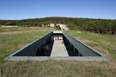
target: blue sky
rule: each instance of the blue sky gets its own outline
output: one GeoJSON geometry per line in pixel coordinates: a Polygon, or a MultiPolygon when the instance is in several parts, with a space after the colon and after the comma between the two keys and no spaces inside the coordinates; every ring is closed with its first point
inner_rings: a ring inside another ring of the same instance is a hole
{"type": "Polygon", "coordinates": [[[9,19],[13,20],[22,19],[34,18],[49,17],[57,16],[64,17],[71,17],[88,18],[92,18],[109,19],[116,19],[116,0],[0,0],[0,19],[9,19]]]}

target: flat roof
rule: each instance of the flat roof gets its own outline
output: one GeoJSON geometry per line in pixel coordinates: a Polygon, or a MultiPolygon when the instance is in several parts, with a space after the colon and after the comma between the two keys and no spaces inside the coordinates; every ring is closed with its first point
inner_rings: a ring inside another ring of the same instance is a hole
{"type": "Polygon", "coordinates": [[[46,35],[35,41],[23,48],[15,52],[4,59],[5,60],[9,60],[14,61],[19,60],[17,61],[22,60],[39,60],[39,61],[43,60],[47,60],[51,59],[56,60],[71,60],[86,61],[110,61],[110,59],[104,55],[102,54],[90,47],[80,41],[76,39],[64,32],[60,31],[55,31],[51,32],[46,35]],[[34,56],[36,53],[39,45],[40,46],[44,44],[45,44],[46,40],[53,34],[63,34],[63,36],[65,36],[70,43],[83,55],[81,56],[68,56],[68,53],[65,52],[67,52],[64,45],[60,43],[62,42],[60,41],[56,43],[55,41],[54,43],[52,51],[54,51],[51,54],[51,56],[34,56]],[[58,45],[59,45],[60,48],[60,44],[62,46],[61,49],[62,50],[58,50],[57,51],[58,47],[55,46],[58,45]],[[53,55],[55,53],[58,55],[53,55]],[[61,55],[63,56],[58,56],[61,55]],[[61,53],[58,53],[59,52],[61,53]],[[99,55],[101,56],[98,56],[99,55]]]}

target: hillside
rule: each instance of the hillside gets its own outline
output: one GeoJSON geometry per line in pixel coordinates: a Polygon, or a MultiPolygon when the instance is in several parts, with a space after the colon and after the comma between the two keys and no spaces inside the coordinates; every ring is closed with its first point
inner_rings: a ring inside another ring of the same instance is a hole
{"type": "Polygon", "coordinates": [[[97,19],[81,18],[76,18],[60,17],[48,17],[44,18],[39,18],[31,19],[15,20],[0,20],[0,25],[13,25],[26,26],[30,27],[31,26],[38,26],[40,27],[44,25],[44,26],[49,27],[50,25],[50,23],[59,24],[64,24],[69,25],[67,26],[71,29],[69,30],[80,30],[93,32],[97,33],[106,34],[116,34],[116,20],[101,19],[97,19]]]}
{"type": "Polygon", "coordinates": [[[38,77],[115,77],[116,75],[116,36],[114,35],[102,35],[100,34],[83,31],[66,31],[68,34],[81,41],[86,44],[95,49],[101,53],[105,55],[111,59],[111,61],[104,62],[95,62],[75,61],[71,60],[73,61],[57,60],[59,61],[54,60],[38,61],[4,61],[4,58],[16,51],[27,45],[32,42],[46,34],[56,29],[51,28],[41,27],[40,27],[16,27],[12,28],[2,28],[3,32],[0,32],[0,77],[38,77]]]}

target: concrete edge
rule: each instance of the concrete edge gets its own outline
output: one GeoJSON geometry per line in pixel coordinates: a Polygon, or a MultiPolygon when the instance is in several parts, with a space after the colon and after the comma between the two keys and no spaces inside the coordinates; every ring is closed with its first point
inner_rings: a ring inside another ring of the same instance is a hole
{"type": "Polygon", "coordinates": [[[109,61],[111,60],[107,57],[96,57],[92,56],[80,57],[75,56],[71,57],[59,57],[61,56],[57,57],[51,57],[47,56],[45,57],[31,56],[14,56],[12,57],[7,57],[6,56],[5,61],[22,61],[31,60],[38,61],[51,60],[71,60],[84,61],[109,61]]]}

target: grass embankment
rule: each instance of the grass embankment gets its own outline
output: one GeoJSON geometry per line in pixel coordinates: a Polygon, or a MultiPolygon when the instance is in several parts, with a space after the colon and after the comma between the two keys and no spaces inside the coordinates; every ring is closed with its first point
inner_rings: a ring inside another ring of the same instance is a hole
{"type": "MultiPolygon", "coordinates": [[[[2,77],[42,77],[40,76],[46,77],[44,76],[51,77],[89,77],[115,77],[116,75],[116,36],[112,35],[102,35],[94,33],[85,32],[71,31],[67,31],[67,33],[78,39],[87,44],[93,48],[97,50],[107,56],[110,57],[111,61],[105,62],[91,62],[73,61],[66,61],[62,60],[58,61],[53,60],[41,61],[4,61],[4,58],[11,54],[12,53],[28,44],[44,35],[53,30],[54,29],[49,28],[45,29],[47,28],[23,28],[19,30],[22,31],[32,31],[30,32],[24,32],[20,33],[17,31],[15,30],[14,32],[16,33],[12,33],[8,34],[10,31],[11,30],[8,28],[9,30],[6,30],[7,34],[6,34],[3,33],[4,31],[0,35],[0,73],[2,77]]],[[[12,27],[11,29],[12,30],[12,27]]]]}

